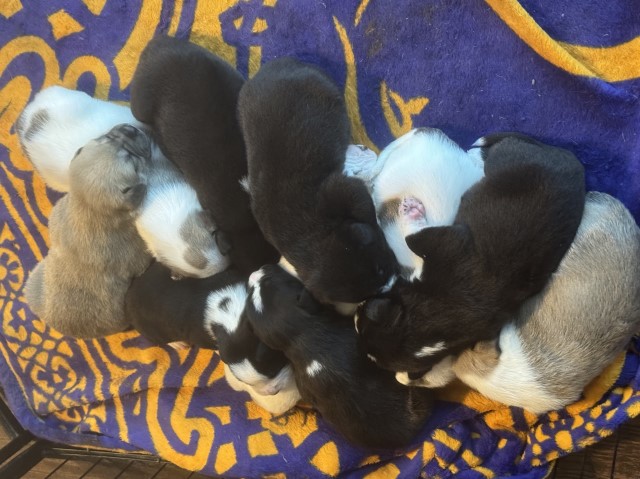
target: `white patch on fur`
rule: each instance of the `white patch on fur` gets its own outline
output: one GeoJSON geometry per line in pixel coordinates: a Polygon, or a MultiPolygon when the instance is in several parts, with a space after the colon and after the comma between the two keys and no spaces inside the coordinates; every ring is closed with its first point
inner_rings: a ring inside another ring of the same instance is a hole
{"type": "Polygon", "coordinates": [[[360,333],[358,325],[359,320],[359,316],[356,312],[354,315],[354,327],[357,334],[361,334],[360,333]]]}
{"type": "MultiPolygon", "coordinates": [[[[236,331],[240,318],[245,306],[247,295],[247,290],[244,284],[239,283],[210,293],[207,299],[205,311],[205,325],[211,330],[212,323],[218,324],[226,330],[228,334],[232,334],[236,331]],[[230,298],[225,311],[217,306],[226,298],[230,298]]],[[[215,337],[212,331],[211,336],[215,337]]]]}
{"type": "Polygon", "coordinates": [[[359,178],[365,182],[370,187],[374,179],[382,169],[383,165],[374,151],[362,145],[352,145],[348,146],[345,155],[345,162],[343,166],[343,174],[346,176],[359,178]]]}
{"type": "Polygon", "coordinates": [[[240,184],[243,189],[246,193],[250,194],[249,183],[249,181],[248,176],[243,176],[239,181],[240,184]]]}
{"type": "Polygon", "coordinates": [[[355,313],[358,306],[357,303],[335,302],[331,304],[333,304],[335,310],[340,314],[344,316],[353,316],[355,313]]]}
{"type": "Polygon", "coordinates": [[[439,362],[428,372],[420,378],[413,380],[410,379],[407,372],[400,372],[396,373],[396,380],[400,383],[407,386],[434,388],[444,387],[456,377],[452,369],[454,358],[453,356],[447,356],[439,362]]]}
{"type": "Polygon", "coordinates": [[[266,410],[273,414],[279,415],[284,413],[293,407],[301,398],[294,379],[290,366],[286,366],[278,375],[282,374],[281,380],[281,389],[275,395],[265,395],[259,394],[255,388],[239,380],[234,374],[229,366],[225,364],[224,367],[225,373],[225,377],[231,388],[237,391],[245,391],[249,393],[254,402],[266,410]]]}
{"type": "Polygon", "coordinates": [[[368,360],[369,358],[372,362],[377,363],[377,358],[374,356],[370,354],[367,354],[368,360]]]}
{"type": "Polygon", "coordinates": [[[263,277],[264,273],[262,269],[255,271],[250,275],[248,282],[249,287],[252,288],[251,298],[253,306],[258,313],[262,313],[263,309],[263,305],[261,296],[260,285],[260,281],[263,277]]]}
{"type": "Polygon", "coordinates": [[[306,372],[310,377],[314,377],[318,375],[324,368],[318,361],[314,360],[312,360],[310,364],[306,367],[306,372]]]}
{"type": "Polygon", "coordinates": [[[481,137],[473,143],[471,147],[467,150],[467,154],[469,158],[473,160],[478,167],[484,169],[484,161],[482,157],[482,146],[484,146],[486,142],[484,137],[481,137]]]}
{"type": "Polygon", "coordinates": [[[93,98],[83,92],[64,88],[59,86],[53,86],[40,91],[23,111],[21,118],[23,130],[20,136],[21,143],[30,160],[47,185],[51,188],[66,193],[69,189],[69,166],[77,150],[92,140],[106,133],[118,124],[127,123],[137,126],[142,125],[133,116],[129,108],[93,98]],[[28,140],[25,135],[35,114],[42,110],[46,111],[48,119],[41,129],[28,140]]]}
{"type": "Polygon", "coordinates": [[[521,341],[514,323],[508,323],[501,331],[499,342],[501,352],[497,366],[485,376],[481,376],[471,373],[467,370],[459,370],[454,367],[456,375],[466,384],[492,399],[509,405],[522,407],[536,414],[540,414],[563,406],[555,396],[549,394],[544,390],[528,362],[523,350],[521,341]]]}
{"type": "Polygon", "coordinates": [[[195,192],[186,182],[173,181],[157,185],[150,185],[136,221],[136,228],[147,245],[151,254],[159,261],[172,269],[177,269],[180,273],[199,278],[209,277],[225,269],[228,265],[228,259],[221,254],[214,238],[204,225],[198,234],[191,235],[187,243],[180,233],[182,226],[190,215],[198,215],[203,211],[195,192]],[[195,267],[185,260],[185,256],[189,248],[199,251],[207,260],[206,268],[200,269],[195,267]]]}
{"type": "Polygon", "coordinates": [[[420,350],[415,353],[415,357],[420,358],[430,356],[438,352],[443,350],[446,346],[444,341],[440,341],[432,346],[423,346],[420,350]]]}
{"type": "Polygon", "coordinates": [[[396,275],[392,275],[387,282],[380,290],[381,293],[385,293],[391,290],[398,278],[398,276],[396,275]]]}
{"type": "Polygon", "coordinates": [[[288,273],[295,277],[299,280],[299,277],[295,268],[284,256],[281,256],[279,260],[278,265],[288,273]]]}
{"type": "MultiPolygon", "coordinates": [[[[426,212],[426,222],[428,226],[442,226],[452,224],[458,210],[462,194],[484,176],[483,168],[463,150],[442,133],[435,130],[418,130],[414,129],[388,145],[381,153],[379,159],[385,165],[374,181],[372,194],[377,212],[386,201],[414,197],[424,205],[426,212]]],[[[405,237],[415,232],[416,225],[409,222],[393,221],[383,227],[383,232],[399,263],[411,271],[410,278],[417,278],[422,270],[423,260],[412,252],[406,244],[405,237]]]]}

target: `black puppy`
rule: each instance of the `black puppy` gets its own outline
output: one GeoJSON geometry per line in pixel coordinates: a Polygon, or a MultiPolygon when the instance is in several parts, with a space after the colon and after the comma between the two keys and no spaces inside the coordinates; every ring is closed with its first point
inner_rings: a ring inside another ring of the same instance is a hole
{"type": "MultiPolygon", "coordinates": [[[[164,344],[180,341],[197,346],[212,349],[219,349],[220,356],[236,379],[251,387],[249,391],[256,400],[254,392],[262,396],[271,396],[295,388],[292,371],[286,358],[282,352],[268,348],[253,332],[250,325],[244,316],[244,308],[247,296],[245,277],[233,268],[204,279],[186,278],[180,281],[172,281],[170,269],[155,261],[142,276],[134,279],[126,295],[125,312],[132,325],[145,337],[156,344],[164,344]]],[[[285,412],[278,410],[271,412],[285,412]]]]}
{"type": "Polygon", "coordinates": [[[432,410],[432,392],[427,389],[406,387],[395,381],[393,373],[380,369],[367,358],[349,321],[329,307],[324,306],[317,302],[298,280],[276,265],[268,265],[251,275],[249,282],[249,299],[245,308],[245,312],[257,335],[270,347],[283,351],[293,366],[296,382],[302,398],[319,411],[323,418],[352,442],[367,447],[390,448],[404,446],[410,443],[424,424],[432,410]]]}
{"type": "Polygon", "coordinates": [[[239,118],[247,149],[251,203],[256,219],[266,237],[296,270],[302,282],[320,301],[356,303],[379,292],[394,280],[398,265],[377,223],[373,202],[362,180],[343,176],[345,153],[350,141],[350,129],[345,104],[341,93],[331,80],[317,69],[288,58],[268,62],[241,90],[238,106],[239,118]]]}
{"type": "Polygon", "coordinates": [[[148,44],[141,55],[131,86],[131,111],[137,119],[152,126],[162,150],[181,170],[190,184],[196,191],[202,207],[209,211],[217,228],[220,250],[229,254],[231,264],[247,275],[264,264],[276,262],[279,255],[264,238],[251,212],[249,196],[239,182],[247,175],[247,164],[243,140],[236,117],[237,98],[244,81],[241,75],[225,62],[203,48],[187,41],[168,37],[157,37],[148,44]]]}
{"type": "Polygon", "coordinates": [[[405,238],[409,248],[424,259],[421,277],[413,282],[399,281],[389,294],[374,298],[360,305],[356,314],[356,327],[370,355],[384,369],[422,373],[447,356],[472,346],[475,342],[494,338],[524,300],[541,291],[571,244],[581,220],[585,194],[584,169],[574,155],[565,150],[545,145],[521,135],[497,134],[479,140],[486,176],[464,194],[453,226],[425,228],[405,238]]]}

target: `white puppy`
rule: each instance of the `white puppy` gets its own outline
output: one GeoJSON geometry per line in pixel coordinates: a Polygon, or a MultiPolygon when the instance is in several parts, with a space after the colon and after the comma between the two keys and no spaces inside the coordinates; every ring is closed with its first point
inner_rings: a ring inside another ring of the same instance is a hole
{"type": "Polygon", "coordinates": [[[387,240],[403,270],[403,275],[410,279],[422,271],[423,260],[409,249],[405,241],[405,237],[425,227],[448,225],[452,224],[457,212],[463,193],[484,176],[483,163],[478,157],[463,150],[439,130],[430,128],[419,128],[410,131],[387,146],[381,153],[374,168],[382,168],[373,181],[372,194],[379,221],[387,240]],[[415,221],[414,217],[421,217],[422,221],[415,221]],[[413,218],[406,222],[404,218],[413,218]]]}
{"type": "MultiPolygon", "coordinates": [[[[178,170],[162,153],[152,141],[152,165],[149,173],[147,194],[137,212],[136,227],[152,255],[158,260],[172,269],[175,276],[208,277],[228,267],[223,241],[219,245],[214,224],[202,208],[194,191],[178,170]]],[[[149,134],[144,125],[133,118],[129,108],[112,103],[95,99],[85,93],[56,86],[52,86],[38,93],[25,109],[18,121],[17,130],[24,151],[47,185],[58,191],[65,192],[69,190],[69,166],[76,152],[92,139],[101,136],[117,124],[128,123],[149,134]]]]}

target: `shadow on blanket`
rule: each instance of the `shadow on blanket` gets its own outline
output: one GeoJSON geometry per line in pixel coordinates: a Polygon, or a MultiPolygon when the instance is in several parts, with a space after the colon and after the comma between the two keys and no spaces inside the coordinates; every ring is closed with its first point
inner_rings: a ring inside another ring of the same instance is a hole
{"type": "Polygon", "coordinates": [[[122,449],[146,449],[188,469],[228,476],[322,477],[343,474],[352,477],[485,477],[544,477],[553,459],[586,446],[612,433],[620,423],[640,413],[640,357],[632,350],[620,356],[587,390],[583,400],[563,410],[537,417],[493,402],[457,383],[443,392],[436,412],[410,449],[375,455],[345,443],[310,410],[298,408],[275,419],[226,385],[218,357],[207,349],[182,352],[152,346],[133,332],[90,341],[75,341],[47,328],[27,310],[22,291],[26,275],[48,251],[47,217],[58,196],[47,189],[21,152],[13,125],[20,112],[37,91],[54,83],[82,90],[100,98],[127,101],[128,87],[141,50],[156,32],[190,38],[220,55],[248,76],[266,60],[288,54],[321,66],[344,88],[356,142],[379,148],[415,126],[437,126],[466,148],[475,138],[493,131],[517,130],[573,151],[586,166],[588,188],[607,192],[622,200],[638,220],[640,213],[640,107],[640,19],[632,17],[633,0],[575,2],[507,1],[488,0],[467,5],[448,2],[396,2],[391,12],[382,2],[327,0],[323,2],[203,0],[196,2],[124,2],[113,0],[85,2],[70,9],[65,1],[11,1],[0,5],[0,251],[1,383],[19,420],[36,435],[61,442],[122,449]]]}

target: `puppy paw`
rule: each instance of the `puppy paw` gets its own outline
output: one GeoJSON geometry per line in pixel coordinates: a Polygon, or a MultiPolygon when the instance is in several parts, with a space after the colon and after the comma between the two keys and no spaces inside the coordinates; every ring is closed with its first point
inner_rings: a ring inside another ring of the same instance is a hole
{"type": "Polygon", "coordinates": [[[343,169],[343,175],[351,177],[356,177],[362,179],[365,183],[370,184],[383,168],[375,152],[362,145],[349,145],[345,155],[345,161],[343,169]]]}
{"type": "Polygon", "coordinates": [[[190,349],[190,345],[183,341],[178,341],[174,342],[168,343],[166,344],[177,351],[181,351],[190,349]]]}

